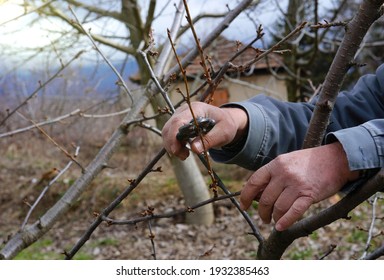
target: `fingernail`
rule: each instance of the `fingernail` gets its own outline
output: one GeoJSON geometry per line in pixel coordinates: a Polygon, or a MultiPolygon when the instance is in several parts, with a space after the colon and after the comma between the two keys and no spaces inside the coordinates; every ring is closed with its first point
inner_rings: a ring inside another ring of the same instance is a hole
{"type": "Polygon", "coordinates": [[[283,231],[284,230],[282,226],[278,223],[278,224],[275,225],[275,229],[278,231],[283,231]]]}
{"type": "Polygon", "coordinates": [[[240,205],[240,209],[243,211],[247,210],[241,202],[240,205]]]}
{"type": "Polygon", "coordinates": [[[195,142],[193,144],[195,151],[196,152],[199,154],[203,152],[204,150],[201,142],[199,141],[195,142]]]}

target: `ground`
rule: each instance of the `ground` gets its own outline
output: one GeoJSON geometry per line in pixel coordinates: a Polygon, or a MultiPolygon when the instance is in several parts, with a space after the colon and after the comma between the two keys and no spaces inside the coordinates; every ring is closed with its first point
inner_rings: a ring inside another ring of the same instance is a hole
{"type": "MultiPolygon", "coordinates": [[[[74,259],[255,259],[258,243],[244,219],[228,199],[214,203],[216,221],[210,226],[185,224],[185,214],[166,219],[153,220],[149,223],[139,223],[135,225],[115,225],[109,226],[105,223],[99,226],[92,236],[76,255],[74,259]]],[[[102,211],[128,184],[127,178],[132,180],[154,153],[147,148],[122,146],[110,162],[111,167],[97,177],[73,209],[45,235],[39,241],[20,253],[16,259],[64,259],[63,251],[68,251],[73,247],[95,218],[95,213],[102,211]]],[[[37,191],[32,187],[44,171],[57,167],[64,166],[68,159],[54,146],[47,146],[35,140],[23,143],[7,139],[1,149],[4,156],[0,167],[0,244],[4,244],[20,227],[29,208],[27,204],[37,197],[37,191]]],[[[294,242],[284,255],[282,259],[318,259],[326,255],[326,259],[359,259],[365,250],[372,213],[372,206],[368,201],[351,213],[351,219],[338,221],[294,242]]],[[[149,206],[154,208],[155,213],[164,213],[183,207],[183,201],[166,157],[159,164],[164,172],[150,174],[135,192],[126,199],[109,217],[121,219],[136,217],[149,206]]],[[[250,173],[237,167],[214,164],[214,168],[231,190],[239,190],[250,173]]],[[[73,168],[60,179],[46,199],[31,218],[31,222],[64,192],[79,174],[77,168],[73,168]]],[[[379,231],[383,225],[382,213],[383,207],[381,199],[377,207],[376,222],[374,226],[374,237],[370,244],[373,249],[383,242],[383,233],[379,231]]],[[[252,209],[249,213],[266,238],[274,225],[265,225],[261,223],[256,210],[252,209]]],[[[89,147],[80,152],[79,161],[86,162],[96,153],[99,147],[89,147]]],[[[317,211],[333,202],[328,200],[315,206],[311,211],[317,211]]],[[[206,174],[207,182],[211,179],[206,174]]]]}

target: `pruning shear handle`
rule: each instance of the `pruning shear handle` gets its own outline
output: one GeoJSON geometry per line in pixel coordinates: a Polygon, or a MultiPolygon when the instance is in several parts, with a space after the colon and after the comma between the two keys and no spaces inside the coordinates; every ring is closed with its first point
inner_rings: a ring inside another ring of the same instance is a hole
{"type": "Polygon", "coordinates": [[[188,123],[180,127],[178,132],[176,136],[176,139],[180,141],[188,141],[189,139],[197,137],[199,135],[199,131],[203,134],[207,134],[215,125],[216,124],[215,120],[209,118],[203,117],[198,117],[197,116],[196,121],[198,125],[196,126],[195,122],[193,119],[188,123]]]}

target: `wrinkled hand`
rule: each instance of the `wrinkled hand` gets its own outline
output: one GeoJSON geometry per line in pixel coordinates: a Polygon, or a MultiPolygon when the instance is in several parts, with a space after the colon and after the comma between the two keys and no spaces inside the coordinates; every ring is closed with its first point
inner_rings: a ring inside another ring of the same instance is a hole
{"type": "MultiPolygon", "coordinates": [[[[215,120],[216,124],[203,138],[204,145],[207,149],[215,147],[220,147],[232,142],[241,137],[242,133],[246,130],[248,120],[247,115],[242,109],[236,108],[220,108],[200,102],[194,102],[192,105],[193,111],[195,116],[207,117],[215,120]]],[[[165,125],[162,131],[162,135],[165,148],[169,154],[174,155],[183,160],[189,156],[189,151],[186,146],[186,142],[178,141],[176,137],[179,127],[190,122],[192,118],[189,107],[186,105],[182,105],[165,125]]],[[[204,150],[200,137],[196,137],[191,143],[191,149],[197,153],[202,153],[204,150]]]]}
{"type": "Polygon", "coordinates": [[[258,211],[261,218],[265,223],[270,223],[272,218],[276,222],[275,226],[276,230],[281,231],[286,229],[299,219],[310,206],[335,194],[349,181],[357,179],[358,175],[357,171],[349,171],[347,159],[343,149],[340,143],[336,142],[331,144],[309,149],[300,150],[281,155],[256,171],[249,179],[242,190],[240,198],[241,208],[244,210],[248,209],[254,199],[259,200],[258,211]]]}

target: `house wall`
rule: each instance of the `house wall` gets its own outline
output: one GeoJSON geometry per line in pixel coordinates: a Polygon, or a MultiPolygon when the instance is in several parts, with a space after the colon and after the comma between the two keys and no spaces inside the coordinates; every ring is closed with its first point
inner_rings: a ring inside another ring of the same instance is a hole
{"type": "MultiPolygon", "coordinates": [[[[262,94],[273,97],[279,100],[287,100],[287,93],[284,80],[278,79],[270,74],[263,73],[250,76],[243,76],[239,78],[231,78],[223,80],[218,87],[219,92],[225,90],[228,92],[229,98],[226,102],[235,102],[248,99],[258,94],[262,94]]],[[[180,82],[175,83],[175,84],[170,92],[171,100],[175,103],[182,99],[181,95],[174,90],[179,87],[185,94],[185,88],[184,83],[180,82]]],[[[201,79],[200,81],[195,81],[189,82],[189,88],[191,93],[202,83],[201,79]]],[[[223,102],[220,100],[218,105],[223,102]]]]}

